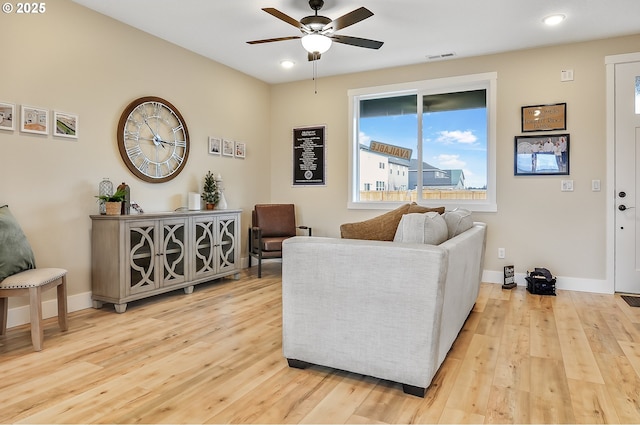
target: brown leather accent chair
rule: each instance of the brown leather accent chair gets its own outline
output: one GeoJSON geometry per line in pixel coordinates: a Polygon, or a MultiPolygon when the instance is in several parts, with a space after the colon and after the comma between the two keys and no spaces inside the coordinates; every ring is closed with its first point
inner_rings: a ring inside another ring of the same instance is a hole
{"type": "Polygon", "coordinates": [[[249,230],[249,267],[251,267],[251,258],[258,258],[258,277],[261,278],[261,267],[262,259],[282,258],[282,242],[286,239],[297,235],[297,229],[307,230],[309,237],[312,233],[312,228],[305,226],[296,226],[295,213],[295,208],[293,204],[256,204],[252,213],[252,226],[249,230]]]}

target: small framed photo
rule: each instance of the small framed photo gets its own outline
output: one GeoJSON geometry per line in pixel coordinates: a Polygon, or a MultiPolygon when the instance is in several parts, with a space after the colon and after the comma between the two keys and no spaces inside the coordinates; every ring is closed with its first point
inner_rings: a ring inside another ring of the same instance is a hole
{"type": "Polygon", "coordinates": [[[553,135],[525,136],[515,136],[514,159],[514,175],[569,175],[569,146],[570,134],[557,134],[553,135]]]}
{"type": "Polygon", "coordinates": [[[220,138],[210,137],[209,138],[208,153],[212,155],[216,155],[220,157],[222,149],[221,142],[222,142],[220,138]]]}
{"type": "Polygon", "coordinates": [[[230,156],[233,157],[234,155],[234,144],[233,140],[223,139],[222,144],[222,155],[226,156],[230,156]]]}
{"type": "Polygon", "coordinates": [[[245,158],[246,150],[246,144],[242,142],[235,142],[235,157],[238,158],[245,158]]]}
{"type": "Polygon", "coordinates": [[[8,103],[0,102],[0,130],[6,130],[11,131],[15,130],[15,118],[14,120],[15,112],[15,105],[8,103]]]}
{"type": "Polygon", "coordinates": [[[21,110],[21,120],[20,131],[28,133],[31,133],[47,135],[49,132],[49,111],[46,109],[22,105],[21,110]]]}
{"type": "Polygon", "coordinates": [[[78,139],[78,116],[74,114],[64,113],[65,112],[54,111],[54,125],[53,134],[54,136],[78,139]]]}

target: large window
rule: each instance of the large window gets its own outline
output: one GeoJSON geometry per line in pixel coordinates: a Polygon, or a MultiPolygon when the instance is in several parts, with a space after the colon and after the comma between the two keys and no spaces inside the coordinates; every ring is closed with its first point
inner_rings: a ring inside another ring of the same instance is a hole
{"type": "Polygon", "coordinates": [[[478,211],[496,211],[495,162],[495,108],[496,72],[439,79],[349,91],[351,122],[350,195],[349,208],[389,208],[395,205],[413,201],[423,205],[445,206],[449,208],[462,207],[478,211]],[[381,167],[387,163],[390,169],[402,170],[402,174],[385,174],[384,189],[380,191],[381,167]]]}

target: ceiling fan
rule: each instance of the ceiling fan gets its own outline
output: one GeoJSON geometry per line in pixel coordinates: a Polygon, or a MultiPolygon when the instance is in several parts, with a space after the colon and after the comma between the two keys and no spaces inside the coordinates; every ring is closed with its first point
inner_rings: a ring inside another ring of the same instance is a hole
{"type": "Polygon", "coordinates": [[[373,16],[373,13],[364,7],[356,9],[334,20],[317,14],[324,4],[324,0],[309,0],[309,6],[315,11],[314,15],[304,17],[299,21],[274,8],[263,8],[264,11],[279,19],[296,27],[302,32],[303,36],[292,36],[249,41],[248,44],[257,44],[296,39],[301,39],[303,46],[308,53],[308,59],[312,61],[320,59],[321,54],[326,52],[330,48],[333,41],[344,44],[371,49],[379,49],[384,43],[374,40],[335,34],[335,32],[373,16]]]}

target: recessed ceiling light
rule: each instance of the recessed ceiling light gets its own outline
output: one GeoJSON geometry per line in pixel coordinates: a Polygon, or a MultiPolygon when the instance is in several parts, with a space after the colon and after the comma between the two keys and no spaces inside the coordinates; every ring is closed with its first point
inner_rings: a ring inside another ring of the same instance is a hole
{"type": "Polygon", "coordinates": [[[280,64],[283,68],[288,69],[292,68],[295,64],[296,63],[290,60],[284,60],[280,62],[280,64]]]}
{"type": "Polygon", "coordinates": [[[550,15],[544,18],[543,21],[546,25],[550,26],[554,26],[559,24],[563,21],[565,20],[566,16],[562,14],[553,14],[555,15],[550,15]]]}

